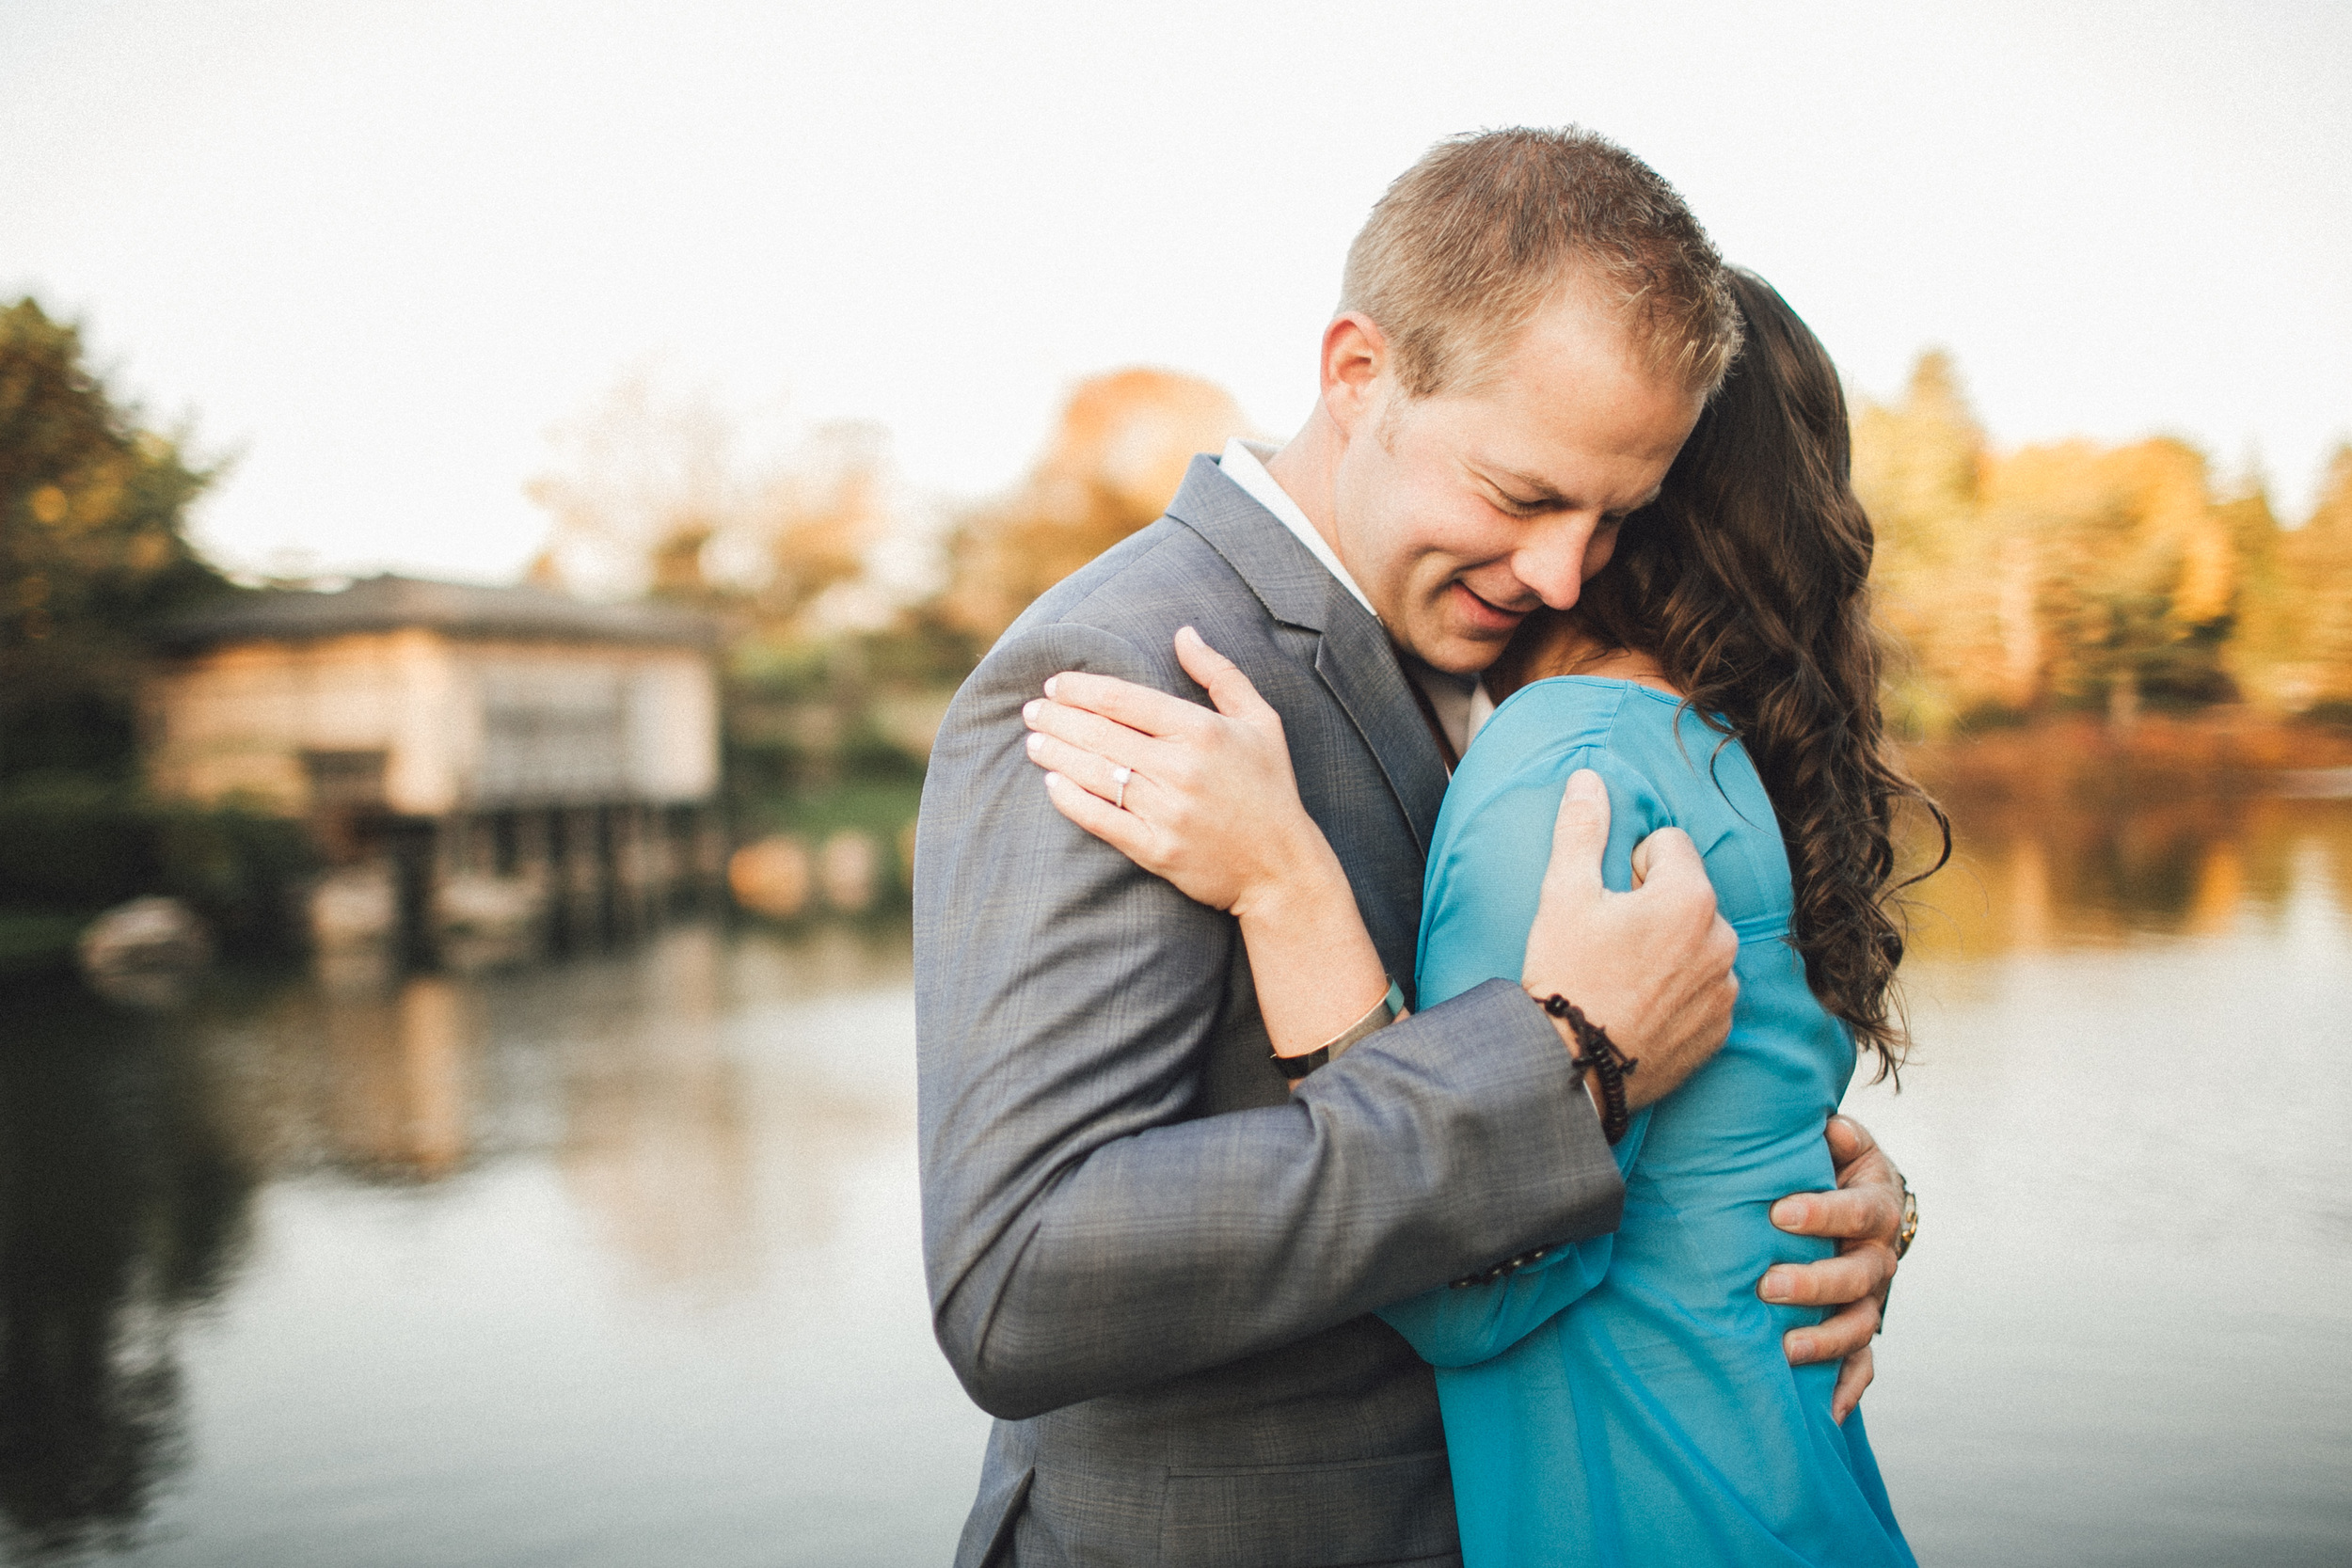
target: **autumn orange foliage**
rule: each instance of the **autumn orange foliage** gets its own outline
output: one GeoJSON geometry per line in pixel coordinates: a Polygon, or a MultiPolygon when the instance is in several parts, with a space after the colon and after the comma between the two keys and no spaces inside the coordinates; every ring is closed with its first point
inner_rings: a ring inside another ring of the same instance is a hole
{"type": "Polygon", "coordinates": [[[1075,388],[1040,461],[1012,494],[969,515],[951,545],[952,575],[944,609],[950,622],[986,641],[994,639],[1037,595],[1123,538],[1158,517],[1171,499],[1194,453],[1216,451],[1248,426],[1232,397],[1208,381],[1158,369],[1130,369],[1089,379],[1075,388]]]}
{"type": "Polygon", "coordinates": [[[2179,709],[2236,701],[2280,717],[2352,697],[2352,448],[2337,455],[2319,512],[2300,530],[2282,530],[2258,483],[2217,486],[2206,457],[2184,442],[2163,437],[2112,447],[2077,439],[1995,452],[1967,406],[1947,356],[1923,356],[1901,399],[1863,406],[1855,420],[1855,483],[1879,533],[1874,580],[1881,621],[1905,655],[1892,695],[1899,719],[1922,736],[2054,711],[2093,709],[2127,726],[2148,703],[2179,709]]]}

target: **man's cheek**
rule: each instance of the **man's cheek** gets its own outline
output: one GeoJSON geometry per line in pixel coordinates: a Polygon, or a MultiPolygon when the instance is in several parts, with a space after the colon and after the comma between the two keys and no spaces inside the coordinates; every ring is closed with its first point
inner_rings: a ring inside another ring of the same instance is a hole
{"type": "Polygon", "coordinates": [[[1613,558],[1617,536],[1616,531],[1613,530],[1604,534],[1597,534],[1588,546],[1581,574],[1583,580],[1588,581],[1603,570],[1613,558]]]}

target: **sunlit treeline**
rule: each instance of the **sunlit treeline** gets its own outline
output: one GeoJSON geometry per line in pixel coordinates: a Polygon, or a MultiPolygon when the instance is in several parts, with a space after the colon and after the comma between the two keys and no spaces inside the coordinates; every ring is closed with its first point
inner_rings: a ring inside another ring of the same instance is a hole
{"type": "Polygon", "coordinates": [[[2114,447],[2076,439],[1996,451],[1964,403],[1950,358],[1933,352],[1922,357],[1899,400],[1861,405],[1854,423],[1856,484],[1878,530],[1877,592],[1881,620],[1909,654],[1895,694],[1906,727],[1930,736],[1988,721],[2093,706],[2126,723],[2147,704],[2189,707],[2236,700],[2279,716],[2352,705],[2352,447],[2336,452],[2314,514],[2296,528],[2282,527],[2258,480],[2217,481],[2208,457],[2180,439],[2157,438],[2114,447]]]}
{"type": "MultiPolygon", "coordinates": [[[[2352,709],[2352,447],[2337,452],[2312,515],[2285,525],[2256,477],[2220,478],[2207,455],[2173,437],[2110,446],[2076,439],[1997,451],[1967,405],[1949,356],[1928,353],[1898,399],[1857,404],[1855,482],[1879,531],[1879,613],[1904,654],[1893,696],[1904,728],[1930,736],[2050,712],[2094,710],[2126,724],[2143,710],[2236,703],[2273,716],[2352,709]]],[[[726,426],[703,404],[662,405],[632,382],[561,436],[561,463],[532,492],[556,514],[555,542],[541,571],[627,556],[638,581],[660,593],[701,595],[734,606],[754,642],[788,644],[854,629],[928,647],[927,678],[952,677],[1044,589],[1160,513],[1193,452],[1216,450],[1247,423],[1232,399],[1210,383],[1163,371],[1127,370],[1083,382],[1067,404],[1029,474],[1004,494],[974,504],[916,506],[889,478],[881,437],[868,427],[823,427],[762,473],[729,467],[726,426]]]]}

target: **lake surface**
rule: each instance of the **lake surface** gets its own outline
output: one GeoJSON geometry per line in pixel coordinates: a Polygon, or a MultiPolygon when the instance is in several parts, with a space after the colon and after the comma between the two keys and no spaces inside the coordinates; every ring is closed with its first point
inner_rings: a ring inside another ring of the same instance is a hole
{"type": "MultiPolygon", "coordinates": [[[[56,989],[0,997],[0,1510],[9,1562],[162,1565],[894,1565],[945,1563],[975,1480],[986,1419],[964,1401],[930,1339],[917,1246],[910,964],[902,930],[774,934],[687,925],[629,950],[496,975],[397,977],[368,971],[220,985],[180,1011],[138,1014],[56,989]]],[[[1858,1085],[1851,1105],[1894,1149],[1922,1196],[1922,1238],[1899,1284],[1867,1412],[1897,1507],[1927,1564],[2344,1564],[2352,1559],[2352,801],[2195,803],[2115,816],[1966,815],[1963,863],[1927,895],[1910,990],[1918,1046],[1900,1096],[1858,1085]]]]}

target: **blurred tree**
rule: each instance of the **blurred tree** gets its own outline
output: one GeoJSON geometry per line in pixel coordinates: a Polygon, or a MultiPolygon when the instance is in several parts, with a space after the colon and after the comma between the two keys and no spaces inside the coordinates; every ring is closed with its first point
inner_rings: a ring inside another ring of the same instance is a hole
{"type": "Polygon", "coordinates": [[[2025,449],[1990,466],[1984,509],[1995,533],[2033,542],[2039,579],[2038,612],[2047,646],[2044,690],[2063,703],[2105,705],[2111,720],[2128,724],[2148,695],[2191,704],[2224,700],[2234,692],[2219,658],[2234,605],[2237,562],[2230,529],[2212,501],[2204,458],[2179,441],[2162,438],[2107,450],[2079,441],[2025,449]]]}
{"type": "Polygon", "coordinates": [[[854,420],[819,425],[781,456],[746,456],[739,424],[706,388],[673,390],[648,367],[632,372],[577,417],[549,432],[556,460],[525,492],[553,515],[549,541],[527,575],[540,585],[610,593],[645,592],[722,610],[767,641],[789,641],[808,634],[807,617],[823,594],[862,576],[869,549],[890,530],[892,508],[885,439],[878,426],[854,420]]]}
{"type": "MultiPolygon", "coordinates": [[[[555,461],[526,491],[553,515],[548,544],[527,573],[537,585],[611,594],[641,593],[694,605],[717,618],[728,643],[723,693],[727,787],[740,804],[876,773],[899,784],[921,764],[879,733],[874,716],[890,690],[912,682],[904,658],[875,660],[876,644],[930,650],[940,639],[910,635],[908,601],[921,594],[874,568],[883,546],[908,543],[907,508],[889,467],[885,433],[867,421],[836,421],[797,431],[756,427],[723,407],[707,388],[676,389],[651,366],[639,368],[550,435],[555,461]]],[[[962,658],[946,680],[960,679],[971,661],[962,658]]]]}
{"type": "Polygon", "coordinates": [[[2342,720],[2352,720],[2352,443],[2334,451],[2319,501],[2304,526],[2280,536],[2280,575],[2290,589],[2286,612],[2295,657],[2282,671],[2289,705],[2342,720]]]}
{"type": "Polygon", "coordinates": [[[1915,732],[1942,733],[1966,715],[1995,705],[2023,709],[2032,702],[2042,657],[2031,591],[2036,566],[2029,540],[1994,540],[1983,527],[1979,496],[1988,455],[1985,435],[1966,404],[1949,356],[1934,350],[1920,356],[1902,399],[1892,404],[1865,404],[1854,420],[1854,483],[1877,532],[1873,582],[1880,620],[1909,656],[1896,670],[1889,702],[1899,721],[1915,732]]]}
{"type": "Polygon", "coordinates": [[[2181,440],[2156,439],[2110,448],[2079,439],[1995,454],[1968,409],[1948,356],[1923,355],[1900,401],[1863,406],[1854,421],[1856,487],[1874,521],[1880,545],[1874,573],[1881,621],[1907,653],[1890,689],[1892,712],[1911,732],[1931,735],[2058,707],[2104,707],[2113,721],[2128,724],[2145,700],[2179,707],[2244,699],[2275,713],[2295,713],[2339,691],[2352,700],[2352,448],[2339,457],[2318,515],[2301,531],[2281,531],[2259,478],[2251,475],[2218,494],[2205,457],[2181,440]]]}
{"type": "MultiPolygon", "coordinates": [[[[812,431],[792,461],[768,480],[731,525],[730,545],[755,562],[753,604],[769,639],[793,641],[821,630],[819,610],[828,595],[855,585],[866,571],[869,552],[892,530],[895,511],[886,459],[886,437],[879,425],[862,421],[836,421],[812,431]]],[[[867,619],[882,611],[878,605],[865,610],[867,619]]]]}
{"type": "Polygon", "coordinates": [[[650,591],[662,596],[696,598],[707,591],[703,551],[740,503],[730,421],[706,388],[679,394],[663,388],[650,367],[629,372],[577,417],[554,427],[548,437],[556,453],[553,468],[527,483],[526,494],[552,515],[550,540],[529,574],[545,587],[575,584],[596,591],[650,591]]]}
{"type": "Polygon", "coordinates": [[[945,620],[985,641],[993,641],[1043,591],[1162,514],[1195,453],[1220,451],[1229,437],[1248,431],[1248,423],[1228,393],[1204,380],[1166,371],[1133,368],[1089,379],[1075,388],[1042,457],[1011,496],[970,514],[951,543],[951,579],[943,607],[945,620]]]}
{"type": "Polygon", "coordinates": [[[0,311],[0,781],[49,770],[126,780],[135,772],[135,700],[145,631],[153,622],[227,589],[226,579],[199,558],[185,533],[187,509],[219,470],[190,466],[179,437],[143,428],[136,407],[118,402],[86,363],[78,328],[53,320],[27,297],[0,311]]]}
{"type": "Polygon", "coordinates": [[[2223,671],[2241,698],[2275,716],[2301,708],[2288,669],[2297,658],[2292,604],[2294,594],[2282,548],[2284,536],[2260,474],[2249,470],[2234,494],[2216,503],[2215,514],[2229,539],[2235,573],[2235,586],[2221,659],[2223,671]]]}

